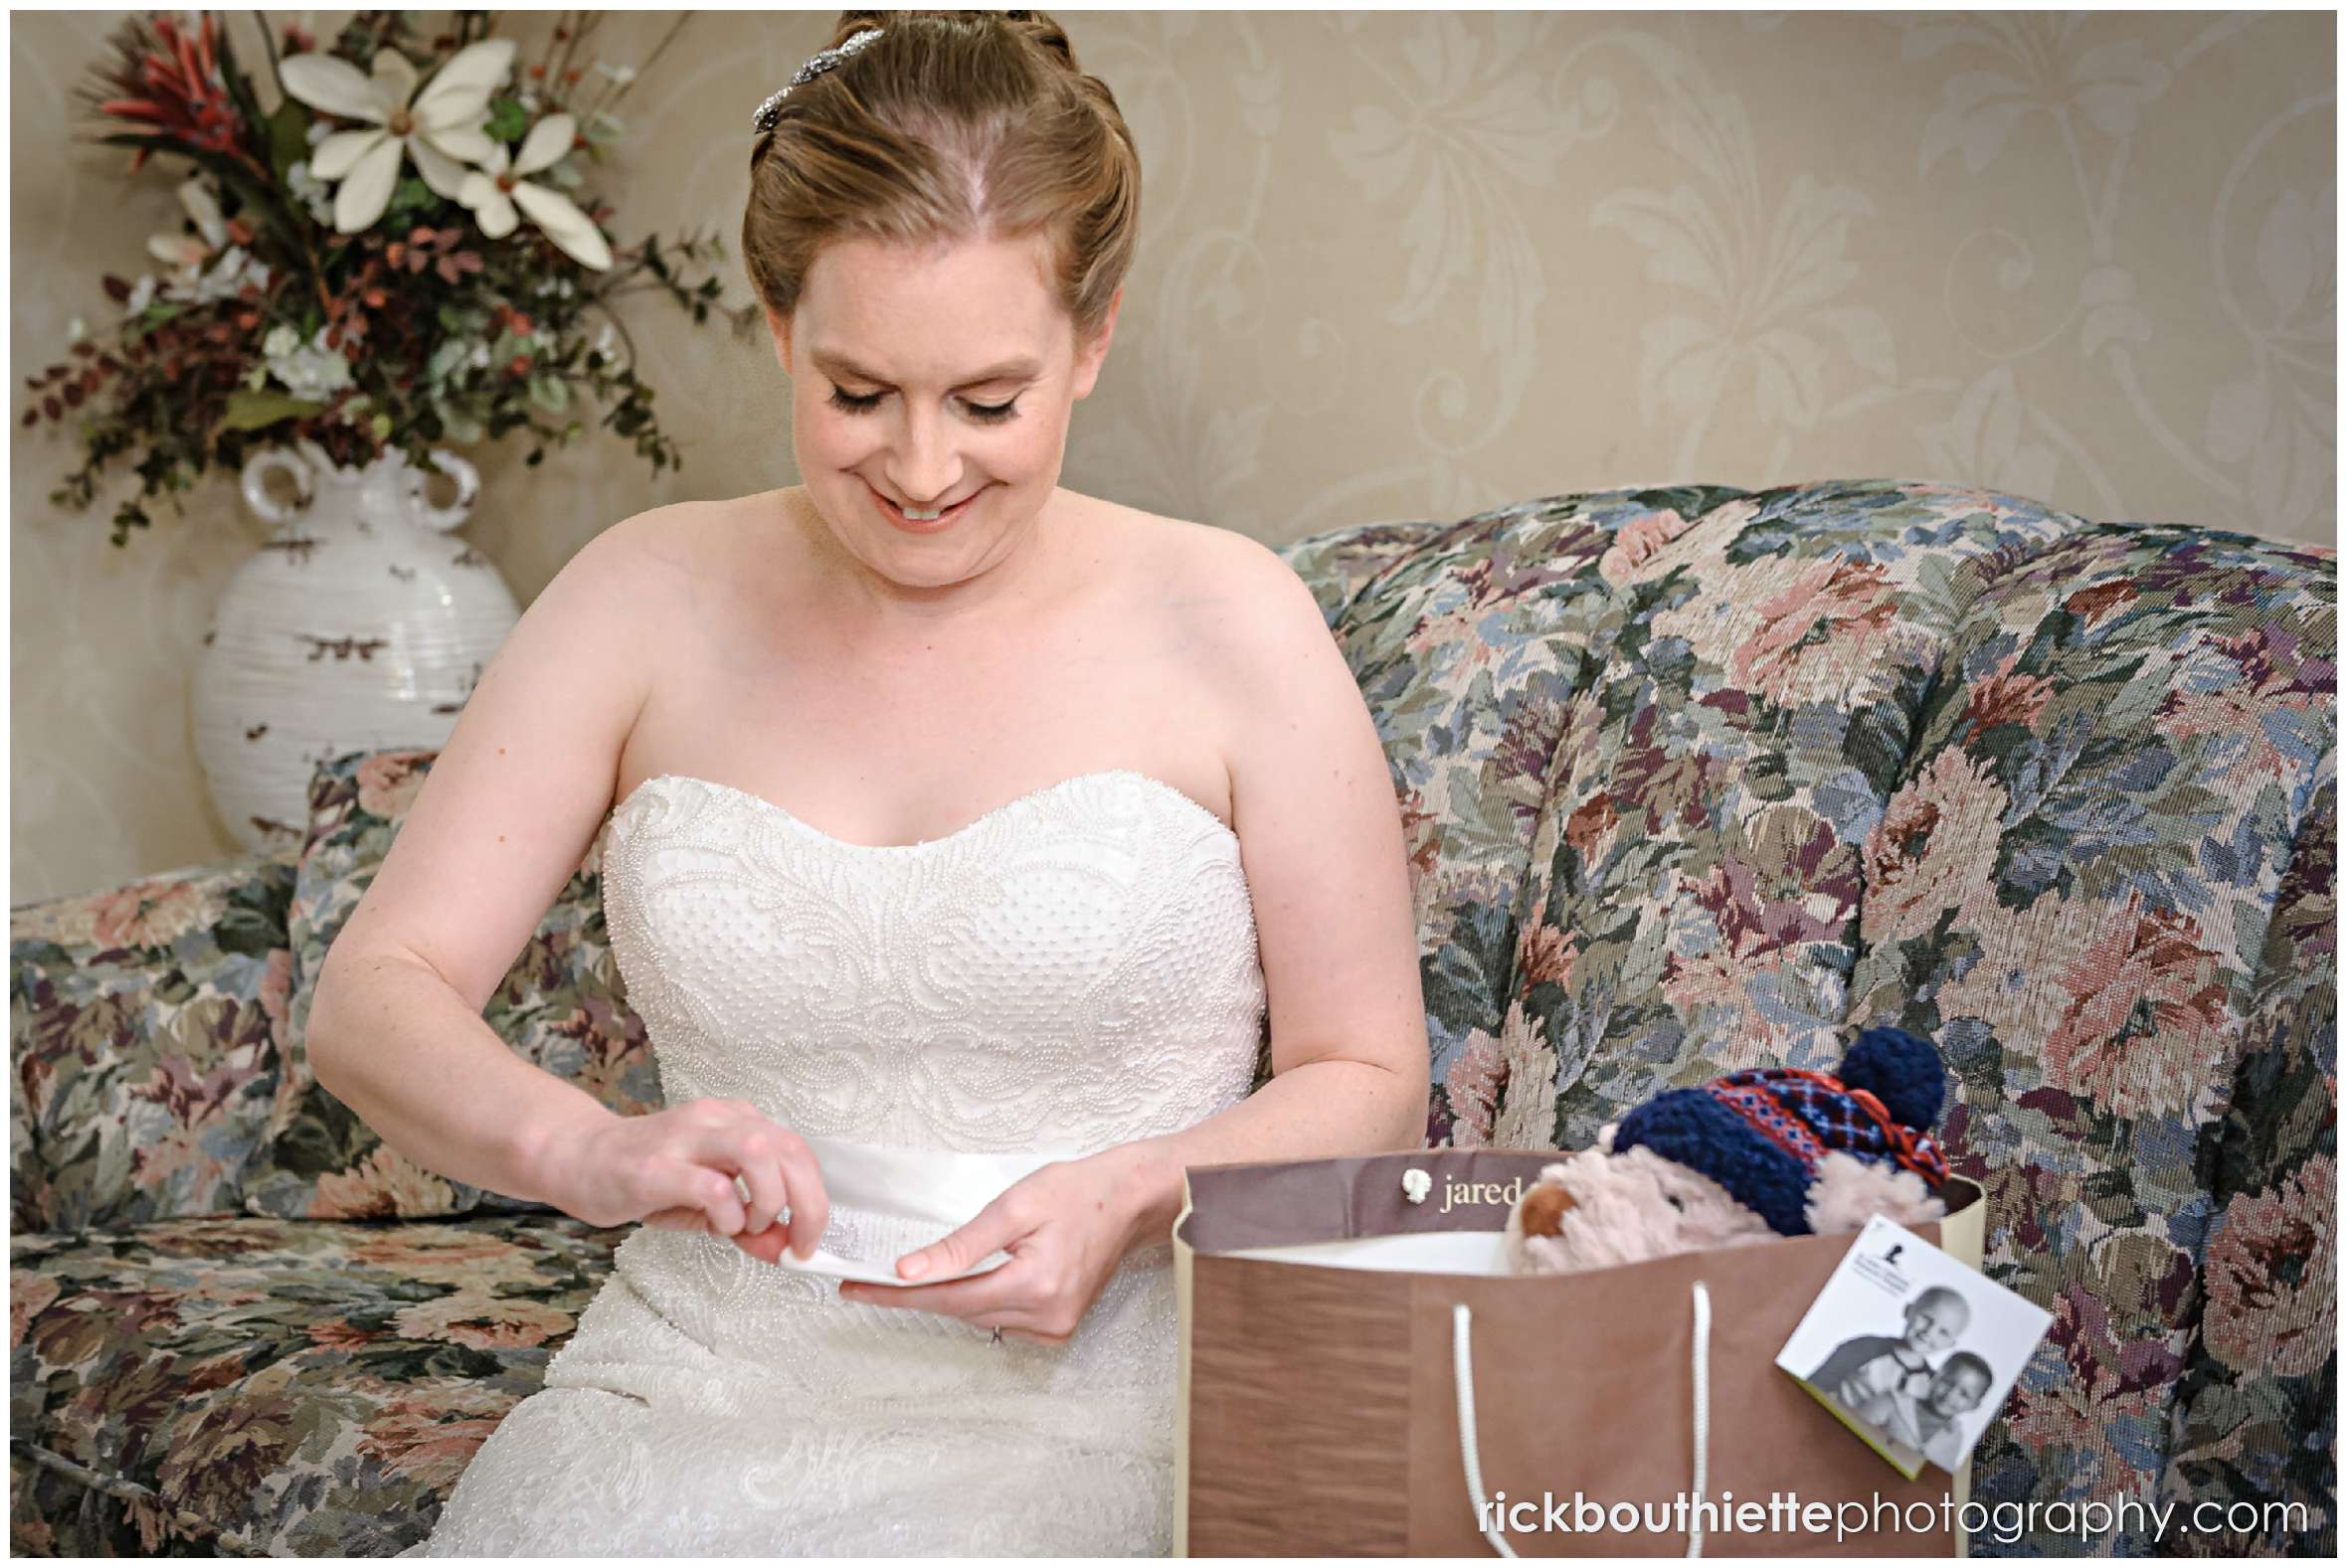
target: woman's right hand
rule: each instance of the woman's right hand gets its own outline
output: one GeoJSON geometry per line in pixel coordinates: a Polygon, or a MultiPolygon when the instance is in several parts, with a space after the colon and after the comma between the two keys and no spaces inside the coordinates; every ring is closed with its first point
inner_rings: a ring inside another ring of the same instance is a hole
{"type": "Polygon", "coordinates": [[[565,1151],[557,1177],[555,1206],[595,1226],[615,1226],[638,1220],[656,1228],[700,1230],[725,1238],[764,1262],[777,1263],[786,1245],[803,1260],[814,1254],[828,1219],[828,1203],[814,1155],[801,1136],[776,1123],[745,1100],[699,1098],[646,1115],[611,1117],[565,1151]],[[745,1204],[733,1178],[738,1173],[751,1196],[745,1204]],[[775,1223],[786,1205],[792,1213],[787,1229],[775,1223]]]}

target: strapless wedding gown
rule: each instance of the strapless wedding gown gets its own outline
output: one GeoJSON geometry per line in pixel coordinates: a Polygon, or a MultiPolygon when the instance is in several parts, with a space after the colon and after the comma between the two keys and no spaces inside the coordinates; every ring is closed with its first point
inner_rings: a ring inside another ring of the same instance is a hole
{"type": "MultiPolygon", "coordinates": [[[[1001,806],[945,838],[906,846],[853,845],[816,830],[761,796],[683,776],[648,779],[614,811],[603,855],[604,890],[614,952],[654,1050],[667,1105],[705,1096],[745,1099],[813,1144],[943,1173],[997,1172],[968,1211],[1034,1164],[1184,1129],[1246,1098],[1258,1059],[1265,989],[1237,838],[1210,811],[1162,781],[1119,769],[1073,777],[1001,806]]],[[[544,1386],[511,1409],[460,1476],[428,1541],[404,1555],[1159,1554],[1172,1551],[1176,1323],[1170,1240],[1128,1255],[1064,1346],[1003,1338],[954,1316],[841,1303],[834,1278],[764,1264],[712,1235],[637,1226],[618,1247],[612,1274],[550,1363],[544,1386]]],[[[906,1214],[886,1191],[834,1191],[824,1249],[883,1268],[953,1227],[906,1214]]]]}

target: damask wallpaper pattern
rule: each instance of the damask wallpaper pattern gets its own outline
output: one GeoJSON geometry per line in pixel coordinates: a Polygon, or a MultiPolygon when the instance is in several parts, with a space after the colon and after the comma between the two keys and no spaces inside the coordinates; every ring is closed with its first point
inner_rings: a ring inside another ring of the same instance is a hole
{"type": "MultiPolygon", "coordinates": [[[[1637,482],[1704,481],[1750,487],[1823,476],[1920,476],[2004,488],[2103,519],[2204,523],[2292,540],[2336,540],[2336,20],[2330,13],[1830,13],[1067,12],[1079,58],[1116,90],[1145,158],[1144,240],[1102,381],[1074,420],[1065,485],[1276,541],[1379,517],[1456,516],[1528,497],[1637,482]]],[[[187,675],[221,583],[264,537],[224,479],[125,551],[104,542],[110,502],[71,515],[46,499],[76,454],[57,433],[13,426],[11,901],[88,889],[228,852],[187,730],[187,675]]],[[[787,392],[769,343],[688,326],[670,304],[645,296],[627,318],[687,466],[654,479],[623,441],[581,442],[529,471],[519,448],[472,450],[486,483],[471,538],[526,602],[588,537],[643,506],[793,482],[787,392]]],[[[59,146],[80,81],[119,12],[12,14],[12,359],[21,377],[60,354],[72,318],[106,319],[98,274],[139,268],[146,239],[177,222],[171,173],[122,181],[118,149],[59,146]]],[[[702,13],[636,90],[607,190],[622,211],[621,236],[738,228],[750,110],[827,36],[829,13],[702,13]]],[[[617,13],[603,27],[605,58],[636,64],[663,24],[650,13],[617,13]]],[[[317,30],[345,14],[277,12],[317,30]]]]}

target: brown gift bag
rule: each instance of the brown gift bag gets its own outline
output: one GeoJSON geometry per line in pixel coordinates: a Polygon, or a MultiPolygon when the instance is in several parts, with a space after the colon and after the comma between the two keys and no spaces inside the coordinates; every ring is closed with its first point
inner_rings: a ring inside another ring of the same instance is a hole
{"type": "MultiPolygon", "coordinates": [[[[1339,1158],[1190,1166],[1174,1234],[1179,1317],[1175,1555],[1961,1555],[1970,1468],[1903,1479],[1774,1361],[1855,1236],[1790,1238],[1567,1276],[1510,1277],[1500,1240],[1512,1203],[1557,1150],[1435,1149],[1339,1158]],[[1406,1200],[1404,1173],[1425,1171],[1424,1201],[1406,1200]],[[1506,1511],[1487,1535],[1475,1495],[1506,1511]],[[1691,1495],[1715,1505],[1690,1517],[1691,1495]]],[[[1978,1186],[1952,1178],[1947,1220],[1914,1230],[1977,1271],[1984,1211],[1978,1186]]]]}

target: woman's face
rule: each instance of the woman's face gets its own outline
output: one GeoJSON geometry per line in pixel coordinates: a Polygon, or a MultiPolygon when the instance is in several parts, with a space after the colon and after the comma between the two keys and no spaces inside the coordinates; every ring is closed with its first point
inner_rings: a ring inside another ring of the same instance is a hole
{"type": "Polygon", "coordinates": [[[919,252],[863,239],[838,240],[817,254],[790,322],[769,313],[780,361],[793,383],[794,445],[805,487],[836,543],[886,584],[912,590],[943,588],[987,572],[1028,537],[1057,485],[1073,404],[1091,392],[1113,331],[1115,309],[1093,345],[1080,345],[1046,281],[1047,242],[1037,237],[1024,241],[967,241],[919,252]],[[937,523],[905,518],[904,510],[946,513],[937,523]]]}

